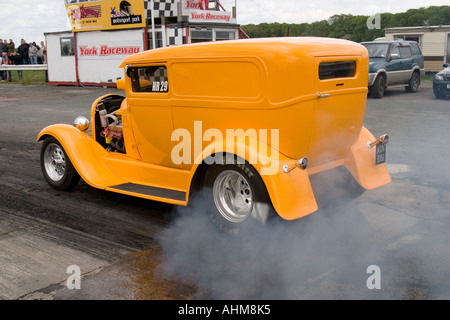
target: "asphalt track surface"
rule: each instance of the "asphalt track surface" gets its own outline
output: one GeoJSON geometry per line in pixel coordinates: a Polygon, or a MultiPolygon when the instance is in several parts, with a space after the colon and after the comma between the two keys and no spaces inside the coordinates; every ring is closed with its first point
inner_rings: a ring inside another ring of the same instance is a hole
{"type": "Polygon", "coordinates": [[[56,123],[71,123],[77,115],[89,116],[91,103],[102,94],[121,92],[115,89],[42,86],[0,85],[0,299],[95,299],[134,300],[271,299],[450,299],[450,253],[448,249],[450,216],[450,100],[435,100],[429,83],[424,83],[420,91],[414,94],[405,93],[403,89],[390,89],[382,99],[368,98],[365,125],[376,136],[386,133],[390,135],[386,159],[393,183],[381,188],[361,193],[342,169],[312,176],[312,184],[320,209],[308,217],[287,223],[276,219],[260,230],[251,230],[242,238],[232,239],[216,232],[202,214],[201,198],[187,208],[174,206],[94,189],[81,180],[73,192],[57,192],[44,181],[39,164],[40,142],[36,142],[36,136],[43,127],[56,123]],[[81,270],[80,289],[68,289],[68,280],[72,274],[67,268],[75,265],[81,270]],[[374,267],[379,271],[380,288],[370,289],[374,267]]]}

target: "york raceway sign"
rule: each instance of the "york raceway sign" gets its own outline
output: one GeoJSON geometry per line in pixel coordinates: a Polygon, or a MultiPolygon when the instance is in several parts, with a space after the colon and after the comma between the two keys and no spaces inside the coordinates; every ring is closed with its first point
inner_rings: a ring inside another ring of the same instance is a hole
{"type": "Polygon", "coordinates": [[[111,47],[107,45],[102,45],[98,46],[79,46],[79,57],[95,57],[99,56],[103,57],[110,56],[119,56],[135,54],[140,52],[140,46],[121,46],[111,47]]]}

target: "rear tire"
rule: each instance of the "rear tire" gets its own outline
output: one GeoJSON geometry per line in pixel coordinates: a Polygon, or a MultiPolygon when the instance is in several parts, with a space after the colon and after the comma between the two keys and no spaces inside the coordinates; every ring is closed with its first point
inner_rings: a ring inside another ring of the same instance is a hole
{"type": "Polygon", "coordinates": [[[62,191],[69,190],[73,188],[79,182],[80,178],[79,174],[77,173],[65,151],[58,140],[53,137],[49,137],[44,140],[41,148],[40,159],[41,169],[46,180],[54,189],[62,191]]]}
{"type": "Polygon", "coordinates": [[[207,199],[207,213],[212,222],[223,232],[238,236],[243,227],[254,225],[263,225],[266,221],[274,212],[265,185],[256,169],[247,162],[241,161],[238,162],[235,156],[231,162],[224,157],[223,164],[214,164],[209,167],[204,175],[203,184],[207,199]]]}
{"type": "Polygon", "coordinates": [[[381,75],[378,75],[370,89],[370,90],[372,97],[377,98],[377,99],[383,97],[385,92],[386,83],[386,79],[385,76],[381,75]]]}
{"type": "Polygon", "coordinates": [[[415,93],[419,90],[420,82],[420,76],[418,72],[413,72],[413,73],[409,81],[409,83],[406,89],[408,92],[415,93]]]}

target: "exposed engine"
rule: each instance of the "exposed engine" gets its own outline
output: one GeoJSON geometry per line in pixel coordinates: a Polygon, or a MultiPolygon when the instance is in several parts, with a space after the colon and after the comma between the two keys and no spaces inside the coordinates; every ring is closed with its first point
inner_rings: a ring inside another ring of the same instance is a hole
{"type": "Polygon", "coordinates": [[[113,95],[114,96],[109,96],[99,102],[96,107],[96,138],[98,142],[104,146],[107,151],[126,153],[123,133],[121,115],[116,115],[116,111],[120,108],[121,103],[125,97],[113,95]]]}

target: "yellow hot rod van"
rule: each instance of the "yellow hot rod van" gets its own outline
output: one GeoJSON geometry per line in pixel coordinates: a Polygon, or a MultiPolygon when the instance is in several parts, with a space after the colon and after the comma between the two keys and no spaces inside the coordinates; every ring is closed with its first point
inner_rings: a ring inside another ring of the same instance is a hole
{"type": "Polygon", "coordinates": [[[58,124],[47,126],[36,138],[43,141],[41,152],[41,167],[45,178],[50,185],[59,190],[71,189],[81,178],[96,188],[178,205],[187,205],[195,190],[206,190],[202,195],[209,205],[207,213],[220,228],[233,232],[249,221],[264,221],[272,210],[287,221],[299,218],[318,210],[309,176],[337,167],[344,166],[364,189],[373,189],[391,182],[385,163],[387,134],[376,139],[363,125],[367,95],[368,53],[362,45],[350,41],[328,38],[300,37],[256,39],[203,43],[155,49],[129,56],[123,60],[124,78],[118,80],[117,85],[127,95],[110,94],[99,98],[92,104],[90,121],[82,117],[76,119],[74,125],[58,124]]]}

